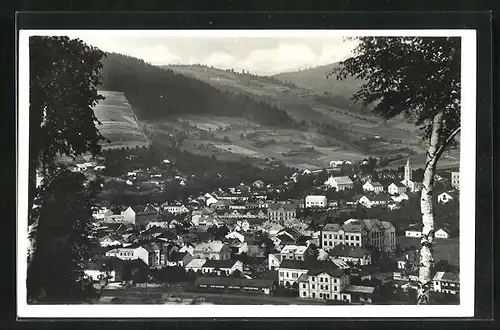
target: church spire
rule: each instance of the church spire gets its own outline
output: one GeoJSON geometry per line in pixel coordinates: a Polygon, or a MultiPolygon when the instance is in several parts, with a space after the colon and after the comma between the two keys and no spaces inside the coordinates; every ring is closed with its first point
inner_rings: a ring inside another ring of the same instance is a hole
{"type": "Polygon", "coordinates": [[[409,185],[408,184],[412,179],[412,171],[410,163],[410,159],[408,156],[406,167],[405,165],[404,178],[405,185],[409,185]]]}

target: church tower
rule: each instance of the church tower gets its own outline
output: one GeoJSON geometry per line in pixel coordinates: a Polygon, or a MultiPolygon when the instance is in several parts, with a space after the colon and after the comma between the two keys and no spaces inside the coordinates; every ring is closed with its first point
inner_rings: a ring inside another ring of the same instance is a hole
{"type": "Polygon", "coordinates": [[[404,172],[404,179],[405,185],[408,185],[409,182],[412,181],[412,169],[410,164],[410,160],[408,156],[406,167],[405,165],[404,172]]]}

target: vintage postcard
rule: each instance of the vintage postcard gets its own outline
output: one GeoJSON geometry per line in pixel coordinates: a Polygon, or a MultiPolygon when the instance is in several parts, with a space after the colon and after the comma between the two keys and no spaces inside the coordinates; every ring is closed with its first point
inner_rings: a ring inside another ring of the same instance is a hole
{"type": "Polygon", "coordinates": [[[179,318],[220,317],[451,317],[474,316],[474,207],[475,193],[476,103],[476,34],[474,30],[20,30],[18,66],[18,147],[17,292],[19,317],[179,318]]]}

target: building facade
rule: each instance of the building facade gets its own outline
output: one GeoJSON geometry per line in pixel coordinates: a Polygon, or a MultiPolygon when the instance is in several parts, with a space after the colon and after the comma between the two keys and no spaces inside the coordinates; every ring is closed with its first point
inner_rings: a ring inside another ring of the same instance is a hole
{"type": "Polygon", "coordinates": [[[321,232],[321,247],[326,251],[330,250],[339,245],[358,246],[369,249],[375,249],[386,252],[394,252],[396,247],[396,239],[395,228],[390,222],[382,221],[375,219],[349,219],[341,225],[339,224],[328,224],[324,226],[321,232]]]}
{"type": "Polygon", "coordinates": [[[328,203],[326,196],[322,195],[307,195],[305,199],[305,207],[308,208],[316,208],[314,207],[322,208],[327,207],[328,203]]]}
{"type": "Polygon", "coordinates": [[[354,185],[353,181],[347,176],[343,176],[337,177],[330,176],[325,182],[324,184],[329,188],[333,188],[337,190],[338,191],[353,189],[354,185]]]}
{"type": "Polygon", "coordinates": [[[459,274],[454,273],[450,272],[445,272],[441,271],[436,273],[433,279],[433,291],[447,294],[451,294],[455,295],[459,294],[460,290],[460,285],[459,274]]]}
{"type": "Polygon", "coordinates": [[[283,224],[287,220],[291,219],[296,218],[296,208],[295,204],[289,203],[270,203],[268,209],[268,216],[270,221],[274,223],[283,224]]]}

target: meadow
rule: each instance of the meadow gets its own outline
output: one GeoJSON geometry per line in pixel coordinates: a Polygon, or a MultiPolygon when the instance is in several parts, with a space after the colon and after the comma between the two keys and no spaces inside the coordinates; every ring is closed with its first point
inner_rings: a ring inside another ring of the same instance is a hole
{"type": "Polygon", "coordinates": [[[138,123],[131,107],[123,94],[119,92],[103,91],[98,92],[106,98],[100,101],[94,108],[95,115],[102,125],[99,125],[98,128],[102,135],[110,140],[111,143],[103,142],[102,146],[104,149],[128,147],[133,149],[137,146],[147,146],[149,143],[138,123]]]}

